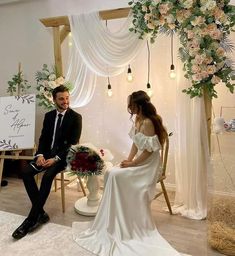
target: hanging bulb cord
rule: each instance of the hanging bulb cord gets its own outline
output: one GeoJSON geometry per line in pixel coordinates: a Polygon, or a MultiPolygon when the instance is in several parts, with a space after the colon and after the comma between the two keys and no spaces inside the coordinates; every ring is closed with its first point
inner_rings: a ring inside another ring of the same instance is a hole
{"type": "Polygon", "coordinates": [[[148,57],[148,79],[147,80],[149,85],[150,70],[150,49],[148,40],[147,39],[147,43],[148,57]]]}
{"type": "Polygon", "coordinates": [[[171,34],[171,62],[173,65],[173,31],[171,34]]]}
{"type": "Polygon", "coordinates": [[[173,30],[171,33],[171,70],[174,70],[174,66],[173,57],[173,30]]]}

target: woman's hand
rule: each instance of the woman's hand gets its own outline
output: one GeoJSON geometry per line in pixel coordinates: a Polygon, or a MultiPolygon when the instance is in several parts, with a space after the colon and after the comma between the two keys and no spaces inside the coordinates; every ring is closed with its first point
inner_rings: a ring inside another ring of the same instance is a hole
{"type": "Polygon", "coordinates": [[[125,160],[121,162],[120,165],[121,168],[131,167],[135,166],[134,162],[129,160],[125,160]]]}

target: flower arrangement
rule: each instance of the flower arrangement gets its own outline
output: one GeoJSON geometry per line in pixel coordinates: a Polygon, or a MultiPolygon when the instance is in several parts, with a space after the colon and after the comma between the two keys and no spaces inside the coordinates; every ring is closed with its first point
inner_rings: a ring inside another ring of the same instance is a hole
{"type": "Polygon", "coordinates": [[[191,81],[192,86],[182,91],[189,94],[191,98],[197,96],[202,96],[202,92],[204,88],[208,91],[208,95],[212,98],[217,96],[214,86],[222,81],[233,94],[235,85],[230,82],[235,79],[234,70],[232,69],[233,63],[227,57],[226,51],[232,51],[233,46],[229,41],[227,37],[233,29],[235,22],[235,6],[229,5],[229,0],[139,0],[129,2],[133,13],[133,25],[129,30],[139,34],[139,38],[142,39],[147,35],[150,39],[151,44],[155,41],[158,33],[171,33],[178,32],[182,46],[179,50],[180,57],[184,64],[185,77],[191,81]]]}
{"type": "Polygon", "coordinates": [[[53,89],[60,85],[64,85],[64,86],[68,87],[69,90],[72,90],[73,86],[72,85],[69,81],[65,81],[64,77],[58,76],[55,66],[51,72],[46,64],[43,64],[43,67],[41,71],[37,71],[35,76],[37,84],[36,88],[38,92],[36,96],[39,102],[38,106],[42,106],[47,109],[50,110],[54,108],[53,98],[52,97],[52,93],[53,89]]]}
{"type": "Polygon", "coordinates": [[[67,170],[69,170],[71,175],[77,175],[83,177],[94,175],[101,175],[102,171],[105,166],[104,161],[101,156],[103,156],[103,151],[99,153],[90,147],[84,146],[78,144],[71,146],[71,147],[67,156],[67,164],[68,162],[67,170]]]}

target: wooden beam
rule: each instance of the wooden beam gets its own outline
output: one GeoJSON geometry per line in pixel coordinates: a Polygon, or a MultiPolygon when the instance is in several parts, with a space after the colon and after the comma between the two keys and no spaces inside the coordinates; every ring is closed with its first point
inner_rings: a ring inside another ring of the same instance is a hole
{"type": "MultiPolygon", "coordinates": [[[[102,20],[109,20],[123,18],[127,17],[131,8],[127,7],[125,8],[121,8],[108,10],[100,11],[99,14],[102,20]]],[[[56,27],[64,25],[70,27],[69,20],[68,16],[59,16],[57,17],[46,18],[40,19],[40,20],[42,24],[46,27],[56,27]]]]}
{"type": "Polygon", "coordinates": [[[56,69],[58,76],[62,76],[63,74],[62,62],[61,51],[60,34],[60,27],[53,27],[53,31],[54,47],[54,51],[55,63],[56,69]]]}
{"type": "Polygon", "coordinates": [[[46,18],[40,19],[40,20],[45,27],[57,27],[62,25],[69,26],[70,26],[68,16],[60,16],[56,17],[46,18]]]}
{"type": "Polygon", "coordinates": [[[70,27],[69,26],[65,26],[61,29],[60,34],[60,43],[62,44],[64,40],[70,32],[70,27]]]}
{"type": "Polygon", "coordinates": [[[102,20],[109,20],[123,18],[127,17],[130,11],[130,8],[128,7],[126,8],[121,8],[108,10],[100,11],[99,14],[102,20]]]}

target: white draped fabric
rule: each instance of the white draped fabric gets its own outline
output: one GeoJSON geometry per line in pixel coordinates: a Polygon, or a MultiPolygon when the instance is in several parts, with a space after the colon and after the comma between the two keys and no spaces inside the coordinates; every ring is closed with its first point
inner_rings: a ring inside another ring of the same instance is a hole
{"type": "MultiPolygon", "coordinates": [[[[114,76],[122,73],[124,69],[137,55],[146,43],[146,40],[139,40],[137,35],[128,31],[131,23],[131,17],[129,17],[120,30],[112,34],[100,19],[98,13],[91,13],[89,14],[73,15],[69,16],[71,29],[75,46],[71,53],[69,69],[66,78],[74,83],[75,87],[72,93],[72,107],[77,107],[86,105],[93,96],[96,85],[96,76],[114,76]]],[[[174,212],[179,213],[187,217],[195,219],[202,219],[206,217],[207,173],[209,169],[209,157],[207,141],[207,135],[203,99],[196,98],[192,100],[189,96],[182,93],[182,84],[187,84],[182,72],[178,77],[177,99],[176,102],[177,110],[175,139],[176,139],[175,151],[176,157],[175,156],[176,194],[174,212]]],[[[179,68],[181,64],[179,60],[178,64],[179,68]]]]}
{"type": "Polygon", "coordinates": [[[72,47],[69,59],[69,67],[66,76],[66,80],[72,81],[75,85],[71,95],[71,106],[75,108],[83,106],[89,103],[94,93],[96,86],[96,80],[97,76],[110,77],[121,74],[129,63],[131,63],[145,44],[145,40],[139,40],[137,35],[129,32],[129,28],[131,25],[131,16],[129,16],[118,32],[111,33],[100,18],[98,12],[94,12],[92,13],[69,16],[70,26],[75,47],[72,47]]]}
{"type": "Polygon", "coordinates": [[[66,80],[71,81],[73,81],[74,87],[71,93],[71,107],[74,108],[80,107],[84,106],[89,103],[93,96],[96,87],[96,83],[97,77],[94,73],[89,70],[82,60],[77,50],[73,47],[71,49],[69,61],[68,72],[67,70],[66,80]]]}
{"type": "Polygon", "coordinates": [[[98,12],[94,12],[88,14],[72,15],[69,17],[72,35],[77,49],[82,59],[89,69],[99,76],[115,76],[121,74],[129,63],[136,57],[139,51],[146,42],[143,40],[139,40],[137,34],[128,32],[131,25],[132,16],[129,16],[119,31],[112,33],[101,20],[98,12]]]}
{"type": "MultiPolygon", "coordinates": [[[[181,90],[190,86],[187,80],[184,79],[183,74],[178,76],[176,97],[177,95],[176,111],[177,115],[175,126],[176,126],[175,157],[175,167],[176,189],[175,203],[173,209],[173,213],[179,213],[186,217],[194,219],[202,219],[206,217],[207,213],[207,175],[210,170],[210,161],[208,144],[207,127],[205,115],[204,98],[196,98],[190,99],[188,95],[182,93],[181,90]],[[181,87],[185,84],[184,88],[181,87]]],[[[177,63],[180,67],[183,64],[177,63]]]]}

